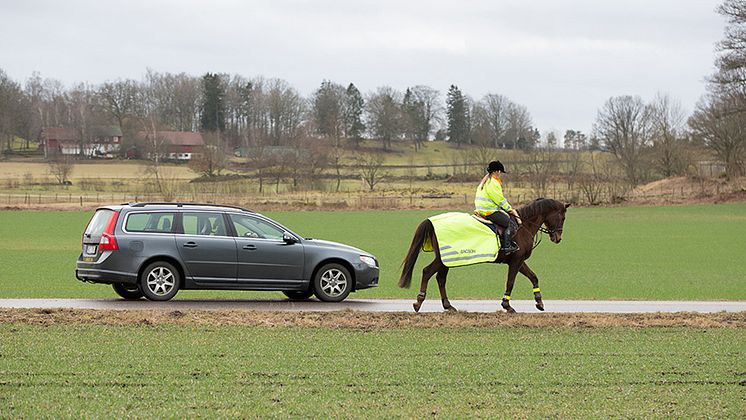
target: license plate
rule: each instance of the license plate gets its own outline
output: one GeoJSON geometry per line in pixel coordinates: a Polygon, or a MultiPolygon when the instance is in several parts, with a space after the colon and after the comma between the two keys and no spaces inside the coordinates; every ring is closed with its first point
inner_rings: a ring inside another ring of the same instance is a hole
{"type": "Polygon", "coordinates": [[[96,259],[93,257],[84,257],[83,260],[85,262],[92,262],[96,259]]]}
{"type": "Polygon", "coordinates": [[[85,248],[85,254],[87,254],[91,255],[96,254],[97,248],[97,246],[95,245],[86,245],[85,248]]]}

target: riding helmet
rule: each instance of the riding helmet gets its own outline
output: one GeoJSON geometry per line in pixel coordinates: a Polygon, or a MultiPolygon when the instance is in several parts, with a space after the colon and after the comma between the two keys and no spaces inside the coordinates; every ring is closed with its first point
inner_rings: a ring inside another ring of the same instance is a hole
{"type": "Polygon", "coordinates": [[[507,173],[503,164],[498,160],[499,161],[491,161],[488,166],[487,171],[489,173],[496,172],[494,171],[499,171],[503,173],[507,173]]]}

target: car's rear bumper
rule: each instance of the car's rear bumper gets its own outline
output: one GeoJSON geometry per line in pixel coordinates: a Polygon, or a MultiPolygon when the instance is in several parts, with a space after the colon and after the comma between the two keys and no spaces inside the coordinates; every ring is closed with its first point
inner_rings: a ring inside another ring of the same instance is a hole
{"type": "Polygon", "coordinates": [[[356,283],[355,290],[357,290],[375,287],[378,285],[379,277],[379,269],[371,267],[365,264],[361,264],[355,268],[355,277],[356,283]]]}
{"type": "Polygon", "coordinates": [[[110,264],[106,264],[107,259],[103,258],[96,262],[87,262],[79,258],[76,264],[75,276],[78,280],[86,282],[103,283],[107,284],[116,283],[120,283],[137,284],[137,273],[133,273],[116,269],[116,267],[110,267],[110,264]]]}

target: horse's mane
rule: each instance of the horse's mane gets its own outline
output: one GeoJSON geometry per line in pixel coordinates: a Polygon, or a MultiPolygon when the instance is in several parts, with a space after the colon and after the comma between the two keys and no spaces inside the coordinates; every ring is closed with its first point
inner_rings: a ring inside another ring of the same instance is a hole
{"type": "Polygon", "coordinates": [[[551,199],[542,198],[538,198],[530,203],[525,205],[518,208],[518,212],[522,218],[526,219],[530,219],[540,214],[545,214],[554,210],[558,209],[558,201],[551,199]]]}

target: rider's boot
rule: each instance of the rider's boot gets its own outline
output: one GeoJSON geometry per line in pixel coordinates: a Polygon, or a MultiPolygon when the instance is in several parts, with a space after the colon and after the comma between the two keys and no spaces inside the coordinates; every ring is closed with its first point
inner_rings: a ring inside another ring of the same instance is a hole
{"type": "Polygon", "coordinates": [[[519,250],[519,246],[512,241],[512,235],[514,232],[512,223],[510,223],[508,227],[506,227],[501,237],[501,246],[500,251],[507,255],[514,252],[519,250]]]}

